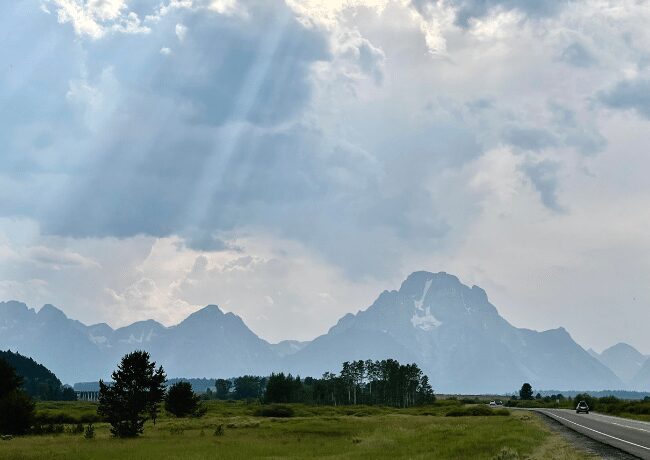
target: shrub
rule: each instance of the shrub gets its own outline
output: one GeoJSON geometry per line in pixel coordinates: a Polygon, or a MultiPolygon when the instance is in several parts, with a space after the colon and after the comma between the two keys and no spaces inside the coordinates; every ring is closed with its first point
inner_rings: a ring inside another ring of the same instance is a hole
{"type": "Polygon", "coordinates": [[[69,433],[72,434],[80,434],[84,432],[84,429],[83,424],[79,423],[70,426],[68,430],[69,433]]]}
{"type": "Polygon", "coordinates": [[[263,406],[254,412],[256,416],[267,417],[272,417],[285,418],[294,416],[294,411],[291,407],[287,406],[277,405],[272,405],[268,406],[263,406]]]}
{"type": "Polygon", "coordinates": [[[63,412],[47,411],[37,411],[33,423],[37,425],[58,424],[68,424],[73,425],[80,424],[97,423],[102,421],[102,419],[97,413],[86,413],[78,415],[67,414],[63,412]]]}
{"type": "Polygon", "coordinates": [[[95,431],[93,426],[92,423],[86,426],[84,433],[84,438],[87,439],[93,439],[95,436],[95,431]]]}
{"type": "Polygon", "coordinates": [[[177,417],[197,416],[198,417],[202,416],[207,412],[207,408],[201,404],[200,399],[193,391],[190,382],[179,382],[169,387],[165,400],[165,410],[177,417]]]}
{"type": "Polygon", "coordinates": [[[169,427],[169,433],[172,435],[183,435],[184,433],[184,428],[179,426],[173,425],[169,427]]]}
{"type": "Polygon", "coordinates": [[[502,409],[494,410],[484,405],[473,405],[475,406],[464,407],[453,409],[447,412],[446,416],[452,417],[467,416],[509,416],[510,412],[506,409],[502,409]]]}
{"type": "Polygon", "coordinates": [[[223,436],[224,434],[224,428],[223,424],[219,424],[221,425],[218,425],[214,432],[214,435],[217,436],[223,436]]]}
{"type": "Polygon", "coordinates": [[[260,426],[260,422],[258,421],[245,420],[243,421],[233,422],[226,425],[227,428],[237,429],[246,428],[256,428],[260,426]]]}
{"type": "Polygon", "coordinates": [[[31,432],[32,434],[39,435],[55,434],[59,434],[64,433],[65,429],[64,425],[60,424],[47,424],[43,425],[36,425],[32,427],[31,432]]]}

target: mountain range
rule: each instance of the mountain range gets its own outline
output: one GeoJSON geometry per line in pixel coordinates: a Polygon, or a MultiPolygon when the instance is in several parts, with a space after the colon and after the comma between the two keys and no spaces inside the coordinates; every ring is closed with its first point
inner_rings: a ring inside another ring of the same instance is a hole
{"type": "Polygon", "coordinates": [[[384,291],[370,307],[355,314],[347,314],[325,334],[309,342],[287,341],[271,344],[254,334],[236,314],[224,312],[212,304],[192,314],[176,326],[166,327],[152,320],[138,322],[116,330],[104,323],[88,326],[69,318],[53,305],[45,305],[38,312],[17,301],[0,302],[0,349],[10,349],[32,357],[50,368],[65,382],[90,381],[108,377],[123,354],[136,349],[148,350],[156,362],[163,365],[169,377],[229,377],[247,374],[263,375],[280,370],[304,376],[319,376],[326,371],[336,371],[345,360],[394,358],[402,362],[416,362],[429,376],[436,391],[447,393],[502,393],[515,391],[526,381],[538,389],[596,390],[601,389],[648,389],[650,385],[650,361],[628,345],[620,344],[600,354],[585,350],[562,328],[540,332],[515,327],[502,318],[481,287],[463,285],[456,276],[445,273],[416,272],[410,275],[398,290],[384,291]]]}
{"type": "Polygon", "coordinates": [[[590,354],[599,360],[616,374],[623,383],[625,388],[636,390],[648,391],[650,388],[650,356],[641,353],[633,347],[625,343],[619,343],[606,349],[600,354],[591,349],[589,351],[590,354]]]}

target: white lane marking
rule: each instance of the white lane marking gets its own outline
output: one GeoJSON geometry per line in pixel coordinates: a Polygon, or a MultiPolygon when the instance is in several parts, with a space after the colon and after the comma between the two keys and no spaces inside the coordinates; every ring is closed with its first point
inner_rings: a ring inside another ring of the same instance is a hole
{"type": "MultiPolygon", "coordinates": [[[[631,419],[623,419],[623,420],[619,417],[605,415],[597,413],[592,413],[588,415],[590,415],[607,419],[623,421],[627,423],[634,424],[638,424],[642,426],[646,426],[650,427],[650,423],[631,419]]],[[[650,430],[636,427],[630,425],[626,425],[620,424],[619,426],[636,429],[643,431],[650,432],[650,430]]],[[[618,424],[613,422],[609,423],[618,424]]]]}
{"type": "Polygon", "coordinates": [[[650,451],[650,447],[648,447],[631,442],[596,430],[583,425],[577,423],[551,412],[547,412],[539,411],[545,413],[553,417],[556,417],[563,420],[583,428],[613,439],[644,449],[650,451]]]}
{"type": "MultiPolygon", "coordinates": [[[[650,430],[645,429],[629,425],[619,423],[611,421],[608,422],[608,423],[622,427],[641,431],[645,432],[650,433],[650,430]]],[[[598,414],[592,414],[594,413],[590,414],[590,415],[598,417],[598,416],[602,417],[606,419],[617,419],[614,417],[605,416],[598,414]]]]}

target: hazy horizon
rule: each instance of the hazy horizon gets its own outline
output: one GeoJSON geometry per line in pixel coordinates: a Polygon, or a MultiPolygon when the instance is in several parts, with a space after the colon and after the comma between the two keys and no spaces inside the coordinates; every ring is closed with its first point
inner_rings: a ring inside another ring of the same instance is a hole
{"type": "Polygon", "coordinates": [[[580,345],[600,351],[621,341],[649,354],[650,268],[650,193],[648,143],[650,128],[650,6],[649,2],[459,0],[38,0],[0,4],[3,69],[0,79],[0,299],[15,299],[35,308],[51,303],[81,322],[121,326],[149,318],[170,326],[208,303],[239,315],[258,336],[270,341],[311,339],[326,332],[344,314],[368,308],[382,291],[394,289],[414,270],[445,271],[485,290],[503,318],[519,328],[542,330],[564,327],[580,345]]]}

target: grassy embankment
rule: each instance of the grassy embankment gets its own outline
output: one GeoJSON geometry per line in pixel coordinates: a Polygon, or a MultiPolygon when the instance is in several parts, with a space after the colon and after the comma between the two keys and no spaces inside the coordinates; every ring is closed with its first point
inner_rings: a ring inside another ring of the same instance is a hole
{"type": "MultiPolygon", "coordinates": [[[[0,459],[113,459],[142,459],[275,458],[364,458],[517,459],[582,459],[587,457],[577,452],[562,439],[549,431],[537,416],[525,413],[515,413],[492,416],[464,414],[484,413],[485,407],[465,406],[458,402],[442,400],[431,406],[401,410],[381,407],[344,407],[290,405],[295,415],[290,418],[273,418],[254,416],[261,406],[254,404],[208,401],[208,414],[201,419],[176,419],[162,414],[155,427],[148,422],[143,436],[136,439],[120,440],[111,438],[108,424],[95,423],[95,439],[85,439],[82,434],[32,435],[0,442],[0,459]]],[[[39,403],[38,410],[41,418],[77,420],[90,419],[96,407],[90,403],[72,403],[39,403]]]]}

